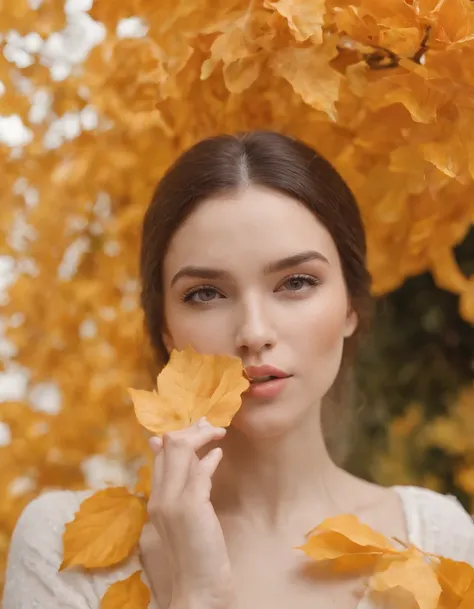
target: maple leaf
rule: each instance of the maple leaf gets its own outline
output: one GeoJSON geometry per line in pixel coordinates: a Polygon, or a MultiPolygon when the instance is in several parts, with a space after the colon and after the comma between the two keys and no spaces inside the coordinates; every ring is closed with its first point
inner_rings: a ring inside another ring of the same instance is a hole
{"type": "Polygon", "coordinates": [[[319,525],[307,533],[305,544],[297,547],[312,559],[336,572],[352,572],[372,567],[383,557],[397,555],[400,551],[383,535],[374,531],[366,525],[362,524],[356,516],[351,514],[346,514],[326,519],[319,525]]]}
{"type": "Polygon", "coordinates": [[[244,377],[242,362],[238,358],[221,355],[201,355],[189,347],[181,351],[174,350],[167,365],[157,377],[157,391],[148,391],[132,389],[128,390],[133,402],[137,418],[144,427],[156,435],[186,427],[206,416],[211,424],[221,427],[227,427],[241,405],[241,395],[249,386],[248,380],[244,377]]]}
{"type": "Polygon", "coordinates": [[[63,559],[60,569],[77,565],[90,569],[112,566],[120,562],[130,555],[138,543],[140,535],[147,517],[146,505],[142,499],[132,494],[124,487],[113,487],[98,491],[83,501],[73,520],[66,525],[63,537],[64,549],[63,559]]]}
{"type": "Polygon", "coordinates": [[[116,582],[109,587],[101,600],[100,609],[146,609],[150,603],[151,597],[150,591],[141,578],[141,570],[134,573],[126,579],[116,582]]]}

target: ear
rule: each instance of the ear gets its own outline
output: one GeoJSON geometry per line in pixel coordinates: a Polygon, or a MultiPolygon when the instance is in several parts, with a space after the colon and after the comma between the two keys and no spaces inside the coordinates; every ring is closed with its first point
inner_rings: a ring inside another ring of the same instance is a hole
{"type": "Polygon", "coordinates": [[[356,311],[350,306],[347,313],[344,331],[344,337],[347,338],[351,337],[353,335],[357,328],[359,320],[356,311]]]}

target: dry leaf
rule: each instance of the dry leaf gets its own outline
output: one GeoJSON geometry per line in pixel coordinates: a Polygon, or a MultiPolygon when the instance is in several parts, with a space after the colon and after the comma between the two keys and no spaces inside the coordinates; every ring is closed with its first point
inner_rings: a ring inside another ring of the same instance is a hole
{"type": "MultiPolygon", "coordinates": [[[[416,603],[416,609],[436,609],[441,592],[441,588],[434,569],[424,555],[405,552],[406,559],[392,562],[383,572],[378,573],[371,578],[369,585],[373,591],[387,593],[387,599],[390,595],[393,599],[401,598],[405,599],[410,598],[416,603]]],[[[408,605],[404,604],[401,608],[408,605]]]]}
{"type": "Polygon", "coordinates": [[[202,355],[189,347],[181,351],[173,351],[168,363],[159,375],[157,381],[157,391],[150,392],[141,390],[129,389],[138,420],[145,428],[156,434],[160,434],[189,426],[204,416],[215,426],[225,427],[229,425],[233,417],[241,405],[241,395],[250,385],[245,377],[241,359],[222,355],[202,355]]]}
{"type": "MultiPolygon", "coordinates": [[[[466,592],[458,606],[448,607],[445,609],[471,609],[474,605],[474,582],[466,592]]],[[[443,607],[438,609],[444,609],[443,607]]]]}
{"type": "Polygon", "coordinates": [[[470,565],[466,563],[454,561],[446,558],[440,557],[436,570],[437,577],[442,589],[441,602],[443,609],[458,609],[458,606],[462,599],[468,598],[468,591],[470,595],[474,594],[474,568],[470,565]]]}
{"type": "Polygon", "coordinates": [[[151,469],[148,465],[144,465],[137,471],[137,482],[135,486],[134,492],[138,494],[143,494],[145,498],[149,498],[151,493],[151,486],[152,482],[151,473],[151,469]]]}
{"type": "Polygon", "coordinates": [[[337,55],[336,42],[330,41],[320,48],[286,48],[275,53],[271,62],[272,67],[277,75],[288,81],[294,90],[306,104],[317,110],[326,113],[331,120],[336,121],[336,113],[335,104],[339,96],[339,92],[342,79],[341,75],[329,62],[337,55]],[[313,79],[308,78],[308,74],[315,74],[313,79]]]}
{"type": "Polygon", "coordinates": [[[146,506],[142,499],[133,495],[125,487],[114,487],[98,491],[81,503],[80,508],[74,519],[66,525],[63,537],[64,548],[63,559],[60,569],[77,565],[90,569],[113,566],[128,557],[137,545],[144,524],[147,518],[146,506]]]}
{"type": "Polygon", "coordinates": [[[399,552],[387,538],[361,523],[355,515],[347,514],[327,519],[307,534],[307,540],[304,545],[297,547],[312,559],[334,571],[341,572],[350,572],[366,569],[375,565],[379,559],[385,556],[397,555],[399,552]]]}
{"type": "Polygon", "coordinates": [[[265,0],[264,5],[274,9],[287,19],[289,27],[297,41],[304,41],[311,37],[313,44],[320,44],[323,39],[322,27],[324,23],[325,9],[325,0],[300,0],[296,3],[291,0],[277,0],[273,2],[265,0]]]}
{"type": "Polygon", "coordinates": [[[151,598],[150,590],[141,579],[141,571],[137,571],[125,580],[116,582],[109,587],[101,601],[100,609],[147,609],[149,605],[151,598]]]}

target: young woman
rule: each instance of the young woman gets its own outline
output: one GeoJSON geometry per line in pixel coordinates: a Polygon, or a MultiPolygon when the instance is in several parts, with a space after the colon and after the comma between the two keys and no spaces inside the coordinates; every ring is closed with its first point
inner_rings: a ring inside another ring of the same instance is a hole
{"type": "Polygon", "coordinates": [[[353,477],[334,463],[327,450],[321,419],[322,399],[345,378],[359,333],[366,327],[370,300],[364,231],[353,195],[331,165],[303,143],[272,132],[255,132],[237,136],[223,136],[202,141],[179,158],[162,180],[145,215],[141,249],[142,304],[148,331],[157,354],[165,362],[170,351],[190,345],[200,352],[240,356],[252,382],[229,429],[212,428],[206,421],[150,441],[156,456],[149,516],[137,555],[118,568],[94,574],[77,571],[57,572],[61,561],[63,524],[72,519],[85,493],[57,492],[43,495],[26,508],[13,535],[3,609],[95,609],[108,586],[141,568],[152,593],[152,609],[313,609],[317,607],[344,609],[376,609],[382,605],[366,595],[363,577],[321,578],[307,570],[308,560],[294,547],[303,542],[305,533],[327,517],[350,512],[381,533],[409,541],[430,552],[474,563],[474,529],[471,519],[455,499],[413,487],[384,488],[353,477]]]}

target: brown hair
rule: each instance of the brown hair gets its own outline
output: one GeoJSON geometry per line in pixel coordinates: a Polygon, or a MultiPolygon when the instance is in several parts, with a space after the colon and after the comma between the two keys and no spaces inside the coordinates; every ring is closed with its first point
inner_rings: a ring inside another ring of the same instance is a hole
{"type": "Polygon", "coordinates": [[[199,142],[180,156],[165,174],[159,183],[144,217],[140,256],[141,300],[147,333],[156,356],[163,364],[168,357],[162,338],[164,322],[163,305],[162,267],[167,248],[175,232],[201,201],[224,192],[234,191],[251,184],[266,187],[285,194],[303,203],[329,231],[337,247],[351,303],[359,318],[358,332],[345,342],[344,361],[354,350],[358,334],[367,327],[370,310],[370,277],[366,264],[366,244],[364,227],[354,196],[342,178],[329,162],[304,143],[281,134],[265,131],[255,131],[248,133],[212,137],[199,142]]]}

